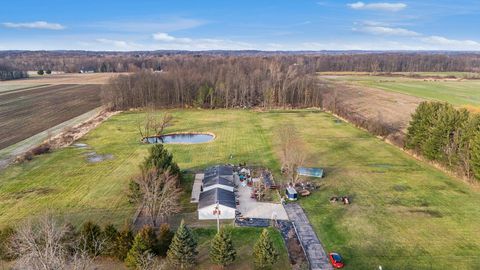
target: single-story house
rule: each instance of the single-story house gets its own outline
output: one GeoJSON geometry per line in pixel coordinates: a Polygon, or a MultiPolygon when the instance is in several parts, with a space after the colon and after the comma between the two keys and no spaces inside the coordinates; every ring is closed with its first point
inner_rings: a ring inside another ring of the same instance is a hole
{"type": "Polygon", "coordinates": [[[199,201],[198,206],[198,216],[199,220],[206,220],[217,219],[217,213],[219,219],[234,219],[236,210],[236,200],[234,192],[220,188],[214,188],[207,191],[200,193],[199,201]]]}
{"type": "Polygon", "coordinates": [[[235,219],[236,203],[236,199],[234,191],[233,166],[219,165],[205,169],[204,178],[203,177],[198,203],[198,217],[200,220],[211,219],[217,219],[217,215],[214,211],[219,211],[220,213],[218,217],[221,219],[235,219]]]}

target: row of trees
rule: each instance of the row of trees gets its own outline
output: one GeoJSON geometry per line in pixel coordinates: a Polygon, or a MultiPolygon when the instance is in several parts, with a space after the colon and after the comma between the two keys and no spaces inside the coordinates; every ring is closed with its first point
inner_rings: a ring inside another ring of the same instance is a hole
{"type": "Polygon", "coordinates": [[[28,75],[26,71],[18,70],[7,65],[1,64],[0,62],[0,81],[9,80],[19,79],[28,77],[28,75]]]}
{"type": "Polygon", "coordinates": [[[103,91],[103,98],[104,104],[114,109],[124,109],[145,107],[150,104],[159,107],[187,107],[226,108],[259,106],[266,107],[297,107],[320,106],[321,102],[321,90],[317,86],[314,73],[305,66],[295,62],[274,58],[215,58],[211,57],[191,58],[184,57],[175,59],[167,64],[162,72],[140,72],[132,75],[113,78],[103,91]]]}
{"type": "MultiPolygon", "coordinates": [[[[107,225],[103,229],[97,224],[90,222],[84,223],[78,230],[69,223],[60,222],[50,216],[44,216],[38,220],[25,223],[16,229],[6,228],[0,231],[0,260],[13,261],[15,266],[19,269],[96,269],[96,259],[100,257],[114,258],[125,262],[126,266],[132,269],[190,269],[196,265],[198,253],[196,238],[191,230],[182,222],[174,234],[167,224],[162,224],[157,231],[150,226],[145,226],[135,234],[128,225],[119,231],[112,225],[107,225]]],[[[214,237],[211,242],[209,256],[212,263],[223,268],[233,263],[236,259],[236,253],[229,229],[222,228],[214,237]]],[[[265,269],[274,264],[278,258],[278,254],[270,238],[268,230],[264,229],[260,237],[253,248],[253,262],[256,269],[265,269]]]]}
{"type": "Polygon", "coordinates": [[[422,102],[417,108],[412,117],[406,138],[405,147],[411,149],[429,159],[437,162],[469,178],[473,177],[480,179],[480,114],[470,114],[466,109],[457,109],[448,103],[432,102],[422,102]]]}
{"type": "Polygon", "coordinates": [[[0,53],[0,64],[9,64],[20,70],[31,70],[48,69],[74,73],[83,70],[99,72],[133,72],[143,69],[161,70],[170,63],[182,58],[227,58],[231,59],[250,58],[275,58],[287,61],[300,63],[307,66],[311,71],[353,71],[376,72],[418,72],[422,71],[429,72],[462,71],[475,72],[480,70],[480,55],[472,53],[461,53],[395,52],[374,53],[364,52],[277,52],[243,51],[203,52],[169,51],[137,52],[100,52],[78,51],[58,51],[54,52],[44,51],[5,51],[0,53]]]}

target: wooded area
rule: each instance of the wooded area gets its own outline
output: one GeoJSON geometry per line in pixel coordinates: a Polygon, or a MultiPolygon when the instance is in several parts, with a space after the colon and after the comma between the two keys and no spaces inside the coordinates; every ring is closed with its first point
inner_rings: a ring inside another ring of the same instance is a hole
{"type": "Polygon", "coordinates": [[[0,63],[0,81],[9,80],[19,79],[28,77],[28,75],[26,71],[18,70],[6,65],[4,65],[0,63]]]}
{"type": "Polygon", "coordinates": [[[183,57],[173,59],[166,64],[162,72],[151,72],[145,71],[126,76],[120,76],[110,81],[112,82],[103,89],[103,102],[113,109],[124,109],[144,107],[152,105],[158,107],[181,107],[232,108],[240,107],[244,108],[260,106],[265,108],[276,107],[305,107],[321,105],[321,89],[318,85],[313,73],[304,65],[278,58],[214,57],[183,57]]]}
{"type": "Polygon", "coordinates": [[[453,71],[476,72],[480,71],[480,55],[475,53],[455,52],[374,52],[352,51],[342,52],[330,51],[321,52],[308,51],[292,52],[286,51],[280,52],[244,51],[208,51],[198,52],[176,51],[149,51],[127,52],[101,52],[79,51],[1,51],[0,56],[0,67],[6,64],[18,70],[47,70],[69,72],[74,73],[83,71],[92,72],[135,72],[143,69],[162,70],[172,62],[177,62],[179,58],[256,58],[260,59],[275,58],[306,66],[309,71],[348,71],[371,72],[442,72],[453,71]]]}

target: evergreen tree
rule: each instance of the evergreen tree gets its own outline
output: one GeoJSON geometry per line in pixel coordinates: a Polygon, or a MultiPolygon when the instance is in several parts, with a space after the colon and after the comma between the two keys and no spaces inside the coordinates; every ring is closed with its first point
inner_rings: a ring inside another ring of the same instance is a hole
{"type": "Polygon", "coordinates": [[[196,261],[196,257],[198,253],[197,249],[197,243],[193,236],[191,230],[185,225],[183,219],[180,225],[175,234],[172,240],[172,242],[167,253],[167,258],[172,267],[183,269],[187,269],[194,265],[196,261]]]}
{"type": "Polygon", "coordinates": [[[159,172],[163,172],[168,170],[171,175],[178,176],[178,179],[181,179],[180,170],[177,164],[173,160],[173,155],[167,151],[163,146],[163,144],[154,144],[149,150],[149,154],[143,163],[143,168],[149,169],[156,168],[159,172]]]}
{"type": "Polygon", "coordinates": [[[128,224],[127,223],[119,234],[115,242],[115,255],[119,260],[124,261],[130,249],[131,249],[134,238],[133,232],[128,224]]]}
{"type": "Polygon", "coordinates": [[[133,244],[131,248],[126,257],[125,262],[128,267],[135,269],[141,267],[141,260],[145,255],[150,254],[154,254],[154,250],[157,244],[157,241],[155,233],[152,227],[148,226],[145,226],[138,232],[134,239],[133,244]]]}
{"type": "Polygon", "coordinates": [[[115,255],[116,247],[116,241],[119,235],[118,231],[113,224],[108,224],[110,225],[105,226],[104,231],[103,229],[102,237],[104,240],[104,249],[102,253],[107,256],[111,256],[115,255]]]}
{"type": "Polygon", "coordinates": [[[100,226],[90,221],[86,221],[88,222],[84,223],[80,231],[80,235],[82,242],[81,244],[84,245],[85,248],[90,254],[95,255],[99,255],[100,251],[100,245],[102,233],[100,226]]]}
{"type": "Polygon", "coordinates": [[[174,234],[170,229],[169,225],[165,223],[160,226],[158,235],[157,240],[158,238],[158,244],[156,248],[156,253],[161,256],[166,256],[169,247],[172,241],[174,234]]]}
{"type": "Polygon", "coordinates": [[[277,261],[279,255],[274,246],[272,241],[271,241],[269,232],[267,228],[263,229],[263,230],[259,239],[256,243],[253,249],[254,263],[256,269],[267,269],[277,261]]]}
{"type": "Polygon", "coordinates": [[[236,252],[234,248],[230,233],[228,233],[223,227],[215,236],[212,241],[210,248],[210,260],[215,264],[224,267],[230,264],[235,260],[236,256],[236,252]]]}

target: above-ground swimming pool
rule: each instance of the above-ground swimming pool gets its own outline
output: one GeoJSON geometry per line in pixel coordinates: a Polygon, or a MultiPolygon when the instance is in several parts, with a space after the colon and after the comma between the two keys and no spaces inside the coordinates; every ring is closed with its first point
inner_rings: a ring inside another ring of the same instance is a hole
{"type": "Polygon", "coordinates": [[[211,134],[197,133],[188,133],[184,134],[169,134],[161,136],[151,137],[147,137],[143,139],[144,142],[153,144],[157,143],[172,144],[191,144],[204,143],[214,140],[215,136],[211,134]]]}

